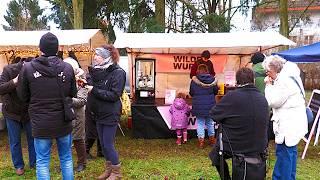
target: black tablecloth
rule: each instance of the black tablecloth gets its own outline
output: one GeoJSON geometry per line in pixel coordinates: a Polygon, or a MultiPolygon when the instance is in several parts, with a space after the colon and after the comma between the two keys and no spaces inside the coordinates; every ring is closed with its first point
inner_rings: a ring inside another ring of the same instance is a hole
{"type": "Polygon", "coordinates": [[[148,104],[132,104],[131,109],[132,114],[133,136],[136,138],[144,138],[148,139],[159,138],[168,138],[175,137],[175,132],[170,130],[167,126],[161,115],[158,110],[156,105],[148,104]]]}

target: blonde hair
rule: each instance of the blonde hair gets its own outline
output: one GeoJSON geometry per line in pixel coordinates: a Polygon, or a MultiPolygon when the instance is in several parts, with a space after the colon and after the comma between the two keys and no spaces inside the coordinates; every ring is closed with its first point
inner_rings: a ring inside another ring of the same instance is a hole
{"type": "Polygon", "coordinates": [[[176,96],[176,98],[181,98],[186,99],[186,94],[182,92],[178,92],[176,96]]]}
{"type": "Polygon", "coordinates": [[[208,67],[204,64],[200,64],[197,69],[197,74],[206,73],[210,72],[208,71],[208,67]]]}

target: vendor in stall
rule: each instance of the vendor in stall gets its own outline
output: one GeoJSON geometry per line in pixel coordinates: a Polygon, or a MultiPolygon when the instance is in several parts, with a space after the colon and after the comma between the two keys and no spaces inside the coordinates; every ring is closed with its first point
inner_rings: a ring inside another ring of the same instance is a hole
{"type": "Polygon", "coordinates": [[[190,73],[190,77],[195,83],[200,85],[203,86],[212,86],[217,84],[217,80],[210,84],[205,84],[198,80],[196,76],[197,74],[197,70],[199,65],[202,64],[206,65],[208,69],[210,75],[211,74],[214,78],[215,74],[215,73],[213,65],[210,59],[210,52],[207,50],[206,50],[202,52],[201,57],[202,59],[197,60],[192,66],[191,69],[190,73]]]}

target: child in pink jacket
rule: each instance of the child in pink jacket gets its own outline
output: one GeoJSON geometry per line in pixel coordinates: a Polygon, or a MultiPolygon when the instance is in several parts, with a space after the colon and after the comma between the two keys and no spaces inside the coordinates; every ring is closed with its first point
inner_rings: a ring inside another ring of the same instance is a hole
{"type": "Polygon", "coordinates": [[[183,143],[186,143],[187,141],[187,131],[188,121],[188,117],[190,113],[190,109],[188,104],[186,103],[185,98],[185,94],[179,92],[173,103],[170,107],[170,110],[169,110],[172,116],[171,123],[172,129],[177,131],[176,132],[177,138],[176,143],[177,145],[181,145],[182,141],[182,133],[183,135],[183,143]]]}

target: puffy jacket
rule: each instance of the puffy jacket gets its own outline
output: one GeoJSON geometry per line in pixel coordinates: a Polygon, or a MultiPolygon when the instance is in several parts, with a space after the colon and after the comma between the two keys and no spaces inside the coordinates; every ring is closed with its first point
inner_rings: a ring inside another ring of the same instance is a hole
{"type": "Polygon", "coordinates": [[[115,125],[119,122],[120,118],[122,105],[120,100],[120,96],[122,95],[124,88],[126,79],[126,75],[124,70],[117,64],[114,64],[105,69],[99,68],[89,67],[89,72],[88,83],[94,87],[88,95],[88,106],[89,110],[93,115],[95,120],[99,123],[109,125],[115,125]]]}
{"type": "Polygon", "coordinates": [[[12,64],[8,65],[4,67],[3,72],[0,79],[0,94],[2,97],[3,106],[2,107],[2,112],[4,116],[16,121],[23,122],[29,121],[28,110],[28,106],[27,104],[22,102],[18,96],[17,94],[16,87],[18,85],[13,83],[13,79],[19,74],[21,69],[23,66],[23,62],[18,62],[20,63],[12,64]]]}
{"type": "Polygon", "coordinates": [[[172,116],[171,121],[171,129],[175,130],[176,129],[182,129],[187,128],[188,124],[188,118],[190,111],[190,110],[189,106],[183,98],[176,98],[170,108],[169,112],[170,112],[172,116]]]}
{"type": "Polygon", "coordinates": [[[31,121],[33,136],[37,138],[55,138],[64,136],[72,132],[72,126],[71,122],[64,122],[64,115],[63,100],[61,94],[61,87],[64,94],[64,96],[75,97],[77,92],[76,83],[73,68],[68,64],[64,62],[56,56],[46,57],[42,56],[35,59],[29,63],[26,62],[20,73],[18,85],[17,89],[19,97],[25,102],[29,102],[29,113],[31,121]],[[58,84],[58,76],[61,81],[62,87],[58,84]]]}
{"type": "MultiPolygon", "coordinates": [[[[215,105],[215,93],[216,95],[218,89],[217,86],[211,87],[203,87],[197,84],[193,81],[191,81],[189,94],[192,96],[192,114],[198,117],[202,117],[206,118],[209,117],[209,112],[211,108],[215,105]]],[[[208,74],[200,74],[196,77],[203,83],[208,84],[212,83],[215,79],[212,75],[208,74]]]]}
{"type": "Polygon", "coordinates": [[[299,84],[303,88],[302,83],[299,75],[300,71],[298,67],[291,62],[287,62],[275,80],[273,85],[270,84],[266,85],[265,92],[265,96],[267,100],[270,107],[272,107],[273,115],[271,119],[274,123],[273,124],[273,128],[275,135],[275,141],[277,144],[281,144],[284,142],[288,147],[297,145],[307,132],[308,128],[304,96],[304,90],[301,91],[298,85],[299,84]],[[293,80],[294,77],[298,83],[298,84],[293,80]]]}

